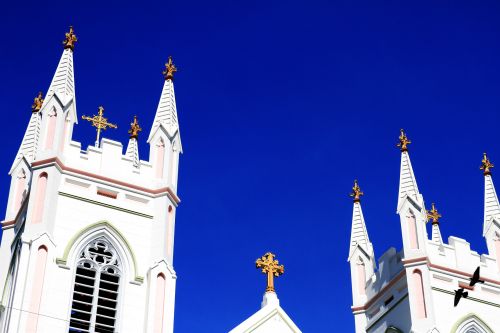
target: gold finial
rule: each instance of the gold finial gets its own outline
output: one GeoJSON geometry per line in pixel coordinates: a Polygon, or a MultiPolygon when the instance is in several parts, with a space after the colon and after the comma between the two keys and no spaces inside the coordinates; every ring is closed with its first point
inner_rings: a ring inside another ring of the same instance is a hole
{"type": "Polygon", "coordinates": [[[39,112],[42,106],[44,101],[42,92],[39,92],[37,96],[37,97],[34,98],[34,101],[32,105],[32,112],[34,113],[39,112]]]}
{"type": "Polygon", "coordinates": [[[400,129],[401,133],[399,137],[399,142],[397,145],[401,150],[403,152],[408,150],[407,145],[411,143],[411,142],[406,135],[403,129],[400,129]]]}
{"type": "Polygon", "coordinates": [[[130,124],[131,126],[130,130],[128,132],[130,135],[131,140],[133,138],[137,139],[138,137],[138,133],[143,130],[142,129],[139,124],[137,120],[137,116],[134,116],[134,120],[133,123],[130,124]]]}
{"type": "Polygon", "coordinates": [[[64,48],[74,50],[75,43],[77,42],[77,38],[74,32],[73,26],[70,26],[69,29],[70,29],[69,32],[65,33],[65,39],[63,42],[64,48]]]}
{"type": "Polygon", "coordinates": [[[101,130],[106,130],[107,128],[108,127],[117,129],[117,125],[110,123],[107,122],[107,118],[103,117],[104,108],[101,106],[99,106],[98,111],[98,115],[96,116],[90,117],[83,115],[82,118],[84,120],[91,121],[93,127],[96,127],[97,132],[97,136],[95,144],[97,148],[99,146],[99,142],[100,134],[101,130]]]}
{"type": "Polygon", "coordinates": [[[442,216],[435,207],[435,205],[436,204],[432,203],[432,209],[427,211],[427,221],[432,220],[432,224],[439,224],[439,220],[442,216]]]}
{"type": "Polygon", "coordinates": [[[354,198],[353,199],[354,202],[360,202],[360,197],[365,194],[361,191],[361,190],[358,184],[358,181],[356,180],[354,180],[354,185],[352,189],[353,192],[349,195],[354,198]]]}
{"type": "Polygon", "coordinates": [[[278,260],[274,260],[275,256],[272,252],[269,252],[256,260],[256,268],[262,270],[262,273],[267,274],[267,285],[266,292],[275,292],[274,283],[274,277],[278,277],[284,273],[284,265],[279,265],[278,260]]]}
{"type": "Polygon", "coordinates": [[[172,56],[169,56],[168,61],[165,65],[165,70],[162,72],[165,78],[165,80],[173,80],[174,73],[177,72],[177,69],[172,60],[172,56]]]}
{"type": "Polygon", "coordinates": [[[486,177],[486,175],[491,175],[491,171],[490,169],[494,167],[493,163],[489,160],[486,153],[483,154],[482,164],[480,168],[482,171],[483,169],[483,173],[486,177]]]}

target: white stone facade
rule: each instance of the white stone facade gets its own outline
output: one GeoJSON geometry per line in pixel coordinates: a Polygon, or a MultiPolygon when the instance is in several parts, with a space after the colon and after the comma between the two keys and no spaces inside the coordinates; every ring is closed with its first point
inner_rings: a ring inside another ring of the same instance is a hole
{"type": "Polygon", "coordinates": [[[438,223],[432,226],[432,238],[428,237],[426,226],[427,218],[423,197],[419,192],[411,164],[408,151],[404,150],[402,154],[399,195],[397,212],[400,217],[403,242],[403,249],[398,252],[392,247],[383,254],[376,265],[374,256],[359,202],[354,202],[353,226],[349,259],[351,270],[353,301],[352,309],[355,320],[355,332],[383,333],[387,332],[444,333],[486,333],[500,332],[500,207],[490,174],[485,174],[485,203],[484,234],[490,253],[480,255],[471,249],[469,243],[462,239],[450,236],[447,244],[442,241],[438,223]],[[469,288],[469,279],[477,267],[480,267],[481,277],[486,282],[477,284],[473,288],[469,288]],[[457,307],[454,307],[454,291],[462,287],[468,292],[470,297],[461,299],[457,307]]]}
{"type": "Polygon", "coordinates": [[[0,248],[0,332],[145,332],[173,332],[176,275],[173,266],[175,212],[180,201],[177,195],[177,178],[179,157],[181,146],[172,79],[165,80],[155,122],[148,140],[150,147],[149,161],[138,160],[137,140],[132,139],[125,155],[121,143],[102,138],[98,147],[92,146],[82,151],[80,143],[71,140],[74,125],[77,121],[73,59],[73,50],[68,48],[64,51],[41,110],[32,114],[25,136],[10,172],[12,179],[5,219],[2,223],[3,237],[0,248]],[[88,262],[91,278],[81,277],[77,280],[77,263],[88,262]],[[89,251],[88,245],[100,239],[106,247],[102,255],[96,256],[97,246],[89,251]],[[98,260],[112,255],[116,267],[98,260]],[[81,291],[90,295],[85,299],[75,295],[81,291]],[[83,257],[85,250],[95,261],[83,257]],[[75,322],[84,326],[71,330],[75,322]],[[77,307],[75,303],[81,303],[85,310],[77,307]],[[97,266],[103,270],[96,274],[97,266]]]}

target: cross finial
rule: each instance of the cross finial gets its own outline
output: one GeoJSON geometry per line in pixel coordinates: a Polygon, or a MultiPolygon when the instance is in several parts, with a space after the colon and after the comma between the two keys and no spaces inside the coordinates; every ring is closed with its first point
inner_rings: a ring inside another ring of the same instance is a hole
{"type": "Polygon", "coordinates": [[[70,29],[69,32],[65,33],[65,39],[63,42],[64,48],[66,49],[70,48],[73,52],[76,41],[77,43],[77,38],[74,32],[73,26],[70,26],[69,29],[70,29]]]}
{"type": "Polygon", "coordinates": [[[99,146],[99,142],[100,134],[101,130],[106,130],[107,128],[108,127],[117,129],[117,125],[107,122],[107,118],[103,117],[104,109],[102,106],[99,106],[98,111],[98,115],[96,116],[90,117],[83,115],[82,118],[84,120],[91,121],[93,127],[96,127],[97,133],[97,135],[95,145],[97,147],[99,146]]]}
{"type": "Polygon", "coordinates": [[[483,173],[486,177],[486,175],[491,175],[491,171],[490,169],[494,167],[493,163],[489,160],[486,153],[483,154],[482,164],[480,168],[482,171],[483,169],[483,173]]]}
{"type": "Polygon", "coordinates": [[[263,273],[267,275],[267,285],[266,292],[275,292],[274,283],[274,277],[278,277],[284,273],[284,265],[279,265],[278,260],[274,260],[275,256],[272,252],[269,252],[256,260],[256,268],[261,269],[263,273]]]}
{"type": "Polygon", "coordinates": [[[432,224],[439,224],[439,220],[442,216],[435,207],[435,205],[436,204],[432,203],[432,209],[427,211],[427,221],[432,220],[432,224]]]}
{"type": "Polygon", "coordinates": [[[37,113],[41,108],[43,104],[44,101],[42,92],[39,92],[37,96],[34,99],[34,101],[32,105],[32,111],[33,113],[37,113]]]}
{"type": "Polygon", "coordinates": [[[401,133],[399,137],[399,142],[396,146],[400,147],[401,151],[404,152],[408,150],[407,145],[411,143],[411,142],[406,135],[403,129],[400,130],[401,133]]]}
{"type": "Polygon", "coordinates": [[[360,202],[360,197],[365,194],[361,191],[361,190],[358,184],[358,181],[356,180],[354,180],[354,185],[352,189],[352,193],[349,195],[352,197],[354,202],[360,202]]]}
{"type": "Polygon", "coordinates": [[[139,124],[137,120],[137,116],[134,116],[134,120],[133,123],[130,124],[131,126],[129,131],[128,132],[130,135],[130,139],[134,138],[137,139],[138,137],[138,133],[143,130],[142,129],[139,124]]]}
{"type": "Polygon", "coordinates": [[[168,61],[165,65],[165,70],[162,72],[165,78],[165,80],[173,80],[174,73],[177,72],[177,69],[173,62],[172,57],[173,56],[169,56],[168,61]]]}

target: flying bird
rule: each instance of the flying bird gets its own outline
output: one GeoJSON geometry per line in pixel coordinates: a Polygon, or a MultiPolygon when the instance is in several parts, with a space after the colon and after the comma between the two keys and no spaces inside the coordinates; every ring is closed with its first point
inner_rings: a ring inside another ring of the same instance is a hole
{"type": "Polygon", "coordinates": [[[454,304],[455,308],[458,304],[461,298],[467,298],[469,293],[463,290],[465,289],[461,288],[457,290],[455,290],[454,304]]]}
{"type": "Polygon", "coordinates": [[[470,280],[470,284],[469,284],[471,287],[475,285],[477,283],[484,283],[484,280],[480,280],[480,267],[478,266],[473,275],[471,279],[470,280]]]}

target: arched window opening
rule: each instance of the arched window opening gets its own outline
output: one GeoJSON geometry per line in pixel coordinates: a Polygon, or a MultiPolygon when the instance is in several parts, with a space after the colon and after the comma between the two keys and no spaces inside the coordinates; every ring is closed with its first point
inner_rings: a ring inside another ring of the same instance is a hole
{"type": "Polygon", "coordinates": [[[416,312],[417,318],[422,319],[427,317],[426,308],[425,298],[423,284],[423,280],[421,271],[417,269],[413,271],[413,280],[415,296],[415,300],[416,312]]]}
{"type": "Polygon", "coordinates": [[[121,263],[116,251],[110,243],[105,238],[101,237],[91,242],[81,251],[76,264],[76,269],[70,321],[69,332],[112,332],[116,331],[116,323],[118,306],[118,300],[121,272],[121,263]]]}
{"type": "Polygon", "coordinates": [[[154,332],[163,332],[164,309],[165,305],[165,301],[166,281],[165,276],[162,272],[157,275],[156,290],[155,318],[154,332]]]}
{"type": "Polygon", "coordinates": [[[33,225],[41,222],[43,216],[44,204],[45,200],[48,177],[47,173],[44,172],[40,174],[38,179],[36,192],[33,213],[33,225]]]}
{"type": "Polygon", "coordinates": [[[494,242],[495,247],[496,259],[499,272],[500,270],[500,234],[497,232],[496,231],[494,242]]]}
{"type": "Polygon", "coordinates": [[[165,152],[165,144],[163,140],[164,139],[160,139],[157,144],[157,151],[156,170],[156,176],[157,178],[161,178],[163,177],[165,152]]]}
{"type": "Polygon", "coordinates": [[[69,114],[68,114],[64,122],[63,136],[61,138],[60,144],[59,151],[64,151],[65,146],[68,135],[69,127],[71,119],[69,114]]]}
{"type": "Polygon", "coordinates": [[[365,295],[366,291],[365,292],[366,282],[366,273],[365,264],[361,257],[358,257],[358,259],[356,263],[357,269],[358,290],[359,294],[361,295],[365,295]]]}
{"type": "Polygon", "coordinates": [[[493,333],[493,331],[480,319],[476,316],[475,315],[471,315],[457,326],[456,333],[493,333]]]}
{"type": "Polygon", "coordinates": [[[46,138],[45,143],[45,149],[52,149],[54,140],[56,127],[57,113],[54,107],[52,110],[48,113],[46,138]]]}
{"type": "Polygon", "coordinates": [[[27,332],[37,332],[38,317],[41,301],[43,289],[45,274],[48,251],[47,246],[41,245],[38,249],[36,260],[33,283],[31,294],[31,301],[29,309],[30,309],[28,318],[27,323],[27,332]]]}
{"type": "Polygon", "coordinates": [[[26,185],[26,172],[22,168],[17,174],[15,185],[15,189],[14,202],[12,211],[15,215],[17,213],[21,206],[24,198],[24,192],[26,185]]]}
{"type": "Polygon", "coordinates": [[[415,214],[414,216],[413,212],[409,211],[409,213],[407,217],[409,236],[410,242],[410,248],[413,249],[418,249],[419,245],[418,246],[418,241],[417,228],[415,214]]]}

